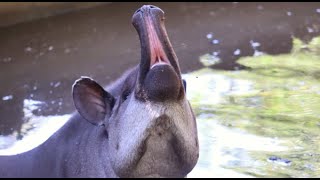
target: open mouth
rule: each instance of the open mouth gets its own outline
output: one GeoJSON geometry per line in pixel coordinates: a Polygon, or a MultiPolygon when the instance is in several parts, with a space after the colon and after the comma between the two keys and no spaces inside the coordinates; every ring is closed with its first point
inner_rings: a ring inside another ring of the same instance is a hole
{"type": "Polygon", "coordinates": [[[132,18],[132,22],[137,31],[139,35],[141,46],[141,53],[142,57],[141,59],[144,71],[147,71],[154,68],[155,66],[162,65],[168,65],[172,66],[178,75],[180,76],[180,71],[175,53],[174,52],[166,31],[164,24],[164,12],[160,8],[150,5],[146,5],[141,7],[138,11],[136,11],[132,18]]]}
{"type": "Polygon", "coordinates": [[[173,100],[181,97],[181,89],[183,92],[180,69],[177,58],[167,34],[164,24],[164,12],[160,8],[149,5],[144,5],[133,14],[132,22],[138,33],[141,47],[141,58],[138,82],[138,90],[137,91],[140,97],[151,99],[156,101],[173,100]]]}
{"type": "Polygon", "coordinates": [[[145,19],[146,28],[147,32],[146,33],[148,37],[149,43],[150,61],[150,69],[157,65],[161,65],[166,64],[171,65],[170,61],[169,61],[167,56],[165,52],[162,44],[157,33],[156,29],[155,24],[152,20],[150,16],[145,16],[144,21],[145,19]]]}

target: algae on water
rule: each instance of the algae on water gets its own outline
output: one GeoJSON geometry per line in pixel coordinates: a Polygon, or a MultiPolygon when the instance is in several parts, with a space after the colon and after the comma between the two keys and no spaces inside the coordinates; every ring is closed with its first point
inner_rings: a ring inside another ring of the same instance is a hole
{"type": "MultiPolygon", "coordinates": [[[[196,112],[197,116],[202,116],[205,114],[212,114],[211,118],[206,118],[206,121],[216,121],[220,124],[230,128],[239,129],[255,135],[284,140],[284,145],[288,147],[289,151],[280,151],[272,153],[265,151],[248,151],[259,165],[249,167],[231,167],[236,171],[258,177],[320,177],[320,37],[316,37],[308,43],[305,43],[298,39],[294,38],[292,51],[288,54],[272,55],[264,54],[260,56],[252,57],[242,57],[237,62],[251,68],[250,70],[232,71],[215,70],[207,68],[186,75],[192,86],[187,95],[196,112]],[[277,156],[289,159],[292,163],[287,166],[272,163],[266,160],[271,156],[277,156]]],[[[199,60],[208,64],[208,56],[201,56],[206,60],[199,60]]]]}

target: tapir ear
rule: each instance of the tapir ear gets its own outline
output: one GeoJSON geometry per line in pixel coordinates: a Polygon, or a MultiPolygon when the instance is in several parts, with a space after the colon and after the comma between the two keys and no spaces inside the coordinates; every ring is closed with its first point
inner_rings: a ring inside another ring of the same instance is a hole
{"type": "Polygon", "coordinates": [[[72,89],[74,105],[81,116],[91,123],[95,125],[102,125],[106,116],[110,115],[112,108],[114,104],[114,100],[113,96],[104,90],[100,85],[90,78],[86,77],[82,77],[77,80],[74,84],[72,89]]]}

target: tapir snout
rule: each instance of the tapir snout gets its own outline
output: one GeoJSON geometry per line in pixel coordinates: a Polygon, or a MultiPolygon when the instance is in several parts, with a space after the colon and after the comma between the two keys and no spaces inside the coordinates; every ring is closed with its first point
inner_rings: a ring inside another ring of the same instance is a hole
{"type": "Polygon", "coordinates": [[[168,37],[164,23],[164,12],[158,7],[151,5],[144,5],[135,12],[132,18],[132,23],[139,35],[141,46],[141,57],[139,77],[138,76],[137,98],[146,99],[154,101],[167,101],[169,100],[176,101],[184,96],[183,84],[181,79],[181,75],[178,61],[168,37]]]}

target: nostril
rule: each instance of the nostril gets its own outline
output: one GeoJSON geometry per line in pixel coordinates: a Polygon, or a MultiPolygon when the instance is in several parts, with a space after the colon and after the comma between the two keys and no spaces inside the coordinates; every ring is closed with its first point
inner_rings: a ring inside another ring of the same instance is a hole
{"type": "Polygon", "coordinates": [[[138,13],[142,12],[140,8],[137,10],[136,10],[135,14],[138,13]]]}
{"type": "Polygon", "coordinates": [[[152,5],[148,6],[152,9],[152,8],[156,8],[156,7],[152,5]]]}

